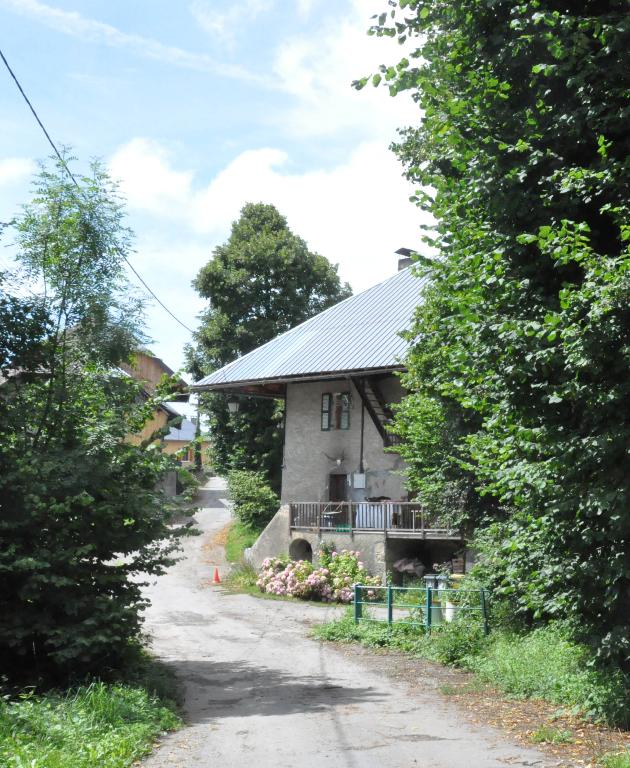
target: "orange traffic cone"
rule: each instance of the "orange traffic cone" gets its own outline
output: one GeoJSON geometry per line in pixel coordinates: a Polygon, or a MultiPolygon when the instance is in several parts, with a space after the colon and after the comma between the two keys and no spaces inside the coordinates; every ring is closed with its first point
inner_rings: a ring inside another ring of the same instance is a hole
{"type": "Polygon", "coordinates": [[[218,567],[215,567],[214,571],[213,582],[215,584],[219,584],[221,583],[221,579],[220,579],[218,567]]]}

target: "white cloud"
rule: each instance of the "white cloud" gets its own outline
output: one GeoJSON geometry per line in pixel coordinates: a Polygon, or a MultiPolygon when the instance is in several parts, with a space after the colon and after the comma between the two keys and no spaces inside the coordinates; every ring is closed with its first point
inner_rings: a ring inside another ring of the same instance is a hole
{"type": "Polygon", "coordinates": [[[188,281],[192,279],[212,248],[228,236],[230,225],[246,202],[266,202],[274,204],[287,219],[294,232],[306,239],[310,247],[339,265],[342,278],[350,282],[356,290],[361,290],[390,275],[396,269],[394,252],[399,246],[418,247],[421,213],[407,200],[413,189],[401,176],[398,162],[382,143],[367,142],[360,145],[345,162],[329,170],[318,170],[295,174],[288,171],[289,158],[284,152],[271,148],[247,151],[238,156],[206,185],[197,183],[191,172],[172,168],[169,156],[158,143],[136,139],[120,149],[111,160],[112,175],[121,178],[122,188],[132,208],[160,218],[169,217],[178,224],[182,240],[193,239],[197,243],[207,243],[205,253],[188,274],[188,281]]]}
{"type": "Polygon", "coordinates": [[[0,0],[0,5],[19,13],[58,31],[76,38],[102,43],[114,47],[127,48],[139,56],[160,61],[184,68],[213,73],[266,86],[271,86],[266,79],[239,66],[222,63],[203,53],[191,52],[175,46],[169,46],[151,38],[125,32],[112,25],[86,17],[75,11],[68,11],[51,6],[35,0],[0,0]]]}
{"type": "Polygon", "coordinates": [[[406,52],[394,40],[366,35],[372,16],[382,10],[383,0],[353,0],[346,16],[330,18],[316,32],[292,38],[277,48],[273,66],[280,87],[294,97],[294,103],[287,113],[281,115],[278,122],[293,134],[304,137],[333,134],[345,129],[357,130],[360,136],[386,136],[391,140],[395,134],[395,128],[416,122],[419,118],[418,108],[408,95],[402,94],[392,100],[385,87],[375,89],[370,86],[359,92],[350,87],[353,81],[378,71],[379,64],[390,64],[398,62],[406,52]]]}
{"type": "Polygon", "coordinates": [[[304,18],[308,17],[316,4],[317,0],[297,0],[297,6],[299,15],[304,18]]]}
{"type": "MultiPolygon", "coordinates": [[[[38,168],[32,159],[17,157],[0,158],[0,224],[11,221],[19,211],[18,205],[27,201],[29,183],[31,178],[38,168]]],[[[11,247],[7,245],[8,238],[0,239],[0,268],[8,268],[12,252],[11,247]]],[[[4,228],[0,225],[0,235],[4,228]]]]}
{"type": "Polygon", "coordinates": [[[239,28],[243,26],[244,22],[250,23],[262,13],[271,9],[273,5],[272,0],[233,0],[230,4],[221,3],[217,9],[217,3],[210,0],[194,0],[190,6],[190,11],[197,22],[214,40],[218,40],[228,46],[233,44],[239,28]]]}
{"type": "Polygon", "coordinates": [[[169,153],[161,144],[150,140],[139,138],[131,141],[118,150],[110,161],[109,165],[112,178],[124,180],[124,193],[130,205],[150,211],[159,216],[170,216],[189,195],[193,175],[191,171],[183,172],[173,170],[169,165],[169,153]]]}
{"type": "Polygon", "coordinates": [[[34,161],[27,158],[5,158],[0,160],[0,186],[7,186],[22,182],[33,174],[36,169],[36,165],[34,161]]]}

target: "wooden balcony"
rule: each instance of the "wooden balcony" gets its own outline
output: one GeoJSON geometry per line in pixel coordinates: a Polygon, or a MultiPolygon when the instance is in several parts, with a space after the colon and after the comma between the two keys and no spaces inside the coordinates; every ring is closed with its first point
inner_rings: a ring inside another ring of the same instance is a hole
{"type": "Polygon", "coordinates": [[[447,521],[442,521],[426,512],[419,504],[412,502],[396,502],[392,501],[378,502],[358,501],[360,502],[296,502],[290,504],[290,530],[347,533],[379,533],[387,537],[455,540],[464,540],[461,531],[448,525],[447,521]]]}

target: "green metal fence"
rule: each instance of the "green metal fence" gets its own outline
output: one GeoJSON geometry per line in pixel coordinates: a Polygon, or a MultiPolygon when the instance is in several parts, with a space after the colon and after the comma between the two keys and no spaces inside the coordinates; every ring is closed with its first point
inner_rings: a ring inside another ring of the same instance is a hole
{"type": "Polygon", "coordinates": [[[454,620],[457,617],[480,618],[485,635],[489,633],[488,605],[486,589],[471,590],[458,588],[409,587],[384,586],[378,587],[356,584],[354,588],[354,613],[355,623],[365,621],[423,627],[427,633],[454,620]],[[363,610],[366,605],[370,610],[363,610]]]}

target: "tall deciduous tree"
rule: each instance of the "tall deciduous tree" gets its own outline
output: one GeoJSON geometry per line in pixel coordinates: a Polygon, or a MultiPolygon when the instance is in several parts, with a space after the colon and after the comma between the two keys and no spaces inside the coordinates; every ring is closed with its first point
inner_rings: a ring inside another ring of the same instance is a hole
{"type": "MultiPolygon", "coordinates": [[[[188,349],[189,368],[195,377],[200,378],[230,362],[350,295],[349,285],[340,283],[336,268],[324,257],[309,251],[306,242],[290,230],[284,217],[271,204],[245,204],[238,220],[233,223],[229,240],[214,250],[212,258],[197,276],[194,285],[202,297],[209,300],[209,306],[202,316],[194,347],[188,349]]],[[[224,396],[206,395],[203,399],[203,406],[209,417],[212,435],[214,463],[218,470],[249,469],[264,472],[274,488],[279,490],[281,462],[281,412],[276,403],[247,398],[242,398],[238,415],[230,417],[224,396]]]]}
{"type": "Polygon", "coordinates": [[[43,168],[35,186],[35,198],[16,222],[17,270],[0,284],[0,615],[0,650],[4,673],[17,680],[64,677],[99,671],[120,659],[139,632],[143,604],[139,574],[158,574],[168,562],[176,537],[167,525],[169,515],[156,488],[168,460],[147,446],[132,446],[125,437],[141,428],[156,404],[141,401],[139,387],[115,367],[133,349],[140,331],[140,307],[127,286],[124,269],[130,234],[122,224],[123,210],[110,181],[97,164],[78,191],[59,162],[53,168],[43,168]]]}
{"type": "Polygon", "coordinates": [[[417,202],[438,220],[433,244],[440,250],[425,304],[417,314],[408,380],[422,409],[407,403],[400,429],[412,438],[408,450],[425,467],[431,439],[437,442],[444,465],[471,474],[477,487],[497,501],[504,513],[491,516],[484,536],[493,559],[490,573],[498,593],[509,596],[515,609],[527,618],[570,617],[602,658],[630,672],[630,457],[630,250],[630,164],[629,160],[630,16],[626,0],[585,0],[580,4],[551,0],[401,0],[380,17],[373,33],[397,37],[414,52],[394,67],[384,67],[373,79],[388,84],[393,94],[409,90],[424,114],[418,126],[404,131],[396,150],[410,178],[424,187],[417,202]],[[435,414],[436,431],[429,435],[422,425],[423,409],[435,414]],[[442,417],[447,413],[458,428],[446,435],[442,417]]]}

